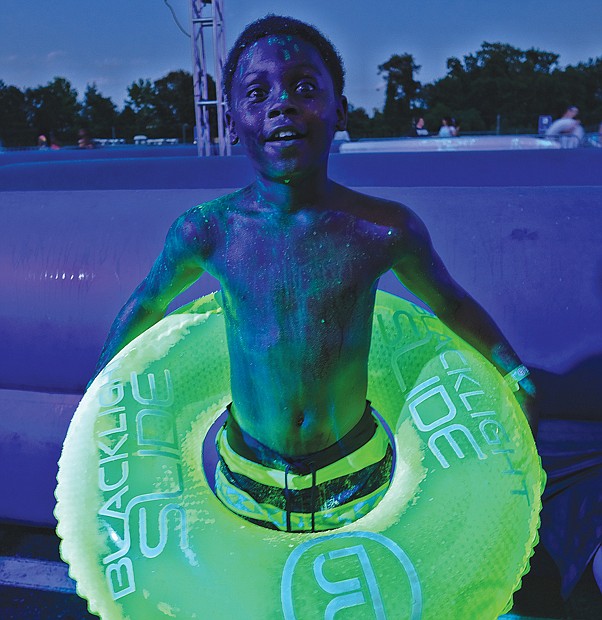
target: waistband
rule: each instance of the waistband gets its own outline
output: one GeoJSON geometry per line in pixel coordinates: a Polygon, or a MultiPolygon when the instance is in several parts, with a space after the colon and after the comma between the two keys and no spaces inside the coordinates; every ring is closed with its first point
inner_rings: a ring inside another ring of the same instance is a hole
{"type": "Polygon", "coordinates": [[[229,470],[265,486],[283,489],[298,490],[309,489],[313,487],[339,478],[351,476],[381,462],[391,449],[388,436],[384,428],[375,424],[375,429],[368,441],[350,453],[326,465],[320,464],[313,461],[303,464],[308,468],[307,472],[303,470],[294,469],[290,464],[283,468],[279,468],[273,464],[266,465],[247,459],[236,451],[230,443],[229,438],[223,427],[218,433],[216,440],[217,447],[220,457],[229,470]]]}
{"type": "Polygon", "coordinates": [[[366,406],[362,416],[356,425],[336,443],[321,450],[310,454],[292,457],[283,456],[260,442],[241,429],[239,425],[230,413],[224,427],[226,432],[228,444],[237,454],[250,461],[266,466],[295,472],[301,474],[306,474],[317,469],[325,467],[351,454],[370,441],[378,428],[370,402],[366,400],[366,406]]]}

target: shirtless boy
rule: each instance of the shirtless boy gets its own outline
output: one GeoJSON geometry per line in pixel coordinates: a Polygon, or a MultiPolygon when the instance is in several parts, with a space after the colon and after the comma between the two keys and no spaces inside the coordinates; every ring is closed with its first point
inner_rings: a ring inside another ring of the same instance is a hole
{"type": "MultiPolygon", "coordinates": [[[[126,344],[163,317],[170,302],[206,271],[220,280],[231,368],[232,401],[228,419],[218,438],[219,463],[216,479],[218,497],[244,518],[240,503],[227,502],[234,493],[255,504],[253,522],[288,531],[329,529],[357,519],[380,500],[390,480],[391,449],[367,402],[367,366],[376,289],[380,277],[391,268],[403,284],[426,302],[440,319],[489,359],[504,376],[523,364],[485,311],[452,279],[433,247],[423,222],[406,206],[355,192],[327,178],[328,154],[335,131],[346,129],[347,103],[343,93],[343,69],[339,56],[326,39],[311,26],[289,18],[269,16],[248,26],[234,45],[226,66],[224,85],[229,107],[229,129],[233,141],[240,140],[255,169],[255,180],[248,187],[188,211],[171,226],[161,255],[118,315],[98,363],[97,372],[126,344]],[[272,469],[285,470],[283,489],[273,485],[272,469]]],[[[535,422],[532,412],[533,383],[526,377],[517,393],[533,430],[535,422]]]]}

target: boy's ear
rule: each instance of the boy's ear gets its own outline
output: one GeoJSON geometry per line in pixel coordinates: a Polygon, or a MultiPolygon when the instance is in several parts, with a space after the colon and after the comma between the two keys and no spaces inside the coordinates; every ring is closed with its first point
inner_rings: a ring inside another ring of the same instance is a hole
{"type": "Polygon", "coordinates": [[[339,104],[337,107],[337,118],[336,131],[342,131],[346,130],[347,126],[348,114],[348,103],[347,98],[343,95],[340,99],[339,104]]]}
{"type": "Polygon", "coordinates": [[[238,144],[239,140],[235,127],[235,124],[229,111],[226,111],[226,120],[229,134],[230,142],[233,145],[238,144]]]}

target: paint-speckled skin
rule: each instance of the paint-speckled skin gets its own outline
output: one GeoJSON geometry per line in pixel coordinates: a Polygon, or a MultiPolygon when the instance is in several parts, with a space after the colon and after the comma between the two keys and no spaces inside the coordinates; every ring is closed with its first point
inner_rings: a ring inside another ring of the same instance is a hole
{"type": "Polygon", "coordinates": [[[253,199],[253,188],[247,189],[193,211],[187,216],[187,225],[196,228],[195,235],[207,252],[202,267],[221,281],[231,363],[234,411],[244,429],[261,442],[287,455],[309,452],[332,444],[357,422],[365,406],[367,383],[367,365],[376,285],[379,277],[396,263],[404,251],[403,224],[406,213],[399,206],[371,199],[331,183],[327,207],[313,206],[286,213],[253,199]]]}
{"type": "Polygon", "coordinates": [[[331,77],[316,49],[301,39],[290,37],[262,37],[241,56],[230,99],[229,124],[232,137],[239,138],[254,166],[257,178],[249,187],[186,212],[171,228],[163,251],[149,274],[118,315],[100,360],[98,370],[130,340],[162,317],[170,301],[206,270],[221,281],[231,366],[233,413],[244,432],[286,457],[318,451],[336,442],[357,423],[365,407],[367,370],[375,292],[379,277],[391,268],[405,285],[429,304],[440,318],[494,362],[503,373],[520,362],[491,319],[450,276],[431,245],[427,231],[417,216],[404,206],[354,192],[327,179],[328,152],[335,130],[346,128],[346,100],[335,93],[331,77]]]}

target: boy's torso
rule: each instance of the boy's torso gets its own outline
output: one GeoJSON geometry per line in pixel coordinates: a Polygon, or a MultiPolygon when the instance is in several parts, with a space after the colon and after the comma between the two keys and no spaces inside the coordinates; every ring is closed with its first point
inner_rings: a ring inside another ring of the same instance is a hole
{"type": "Polygon", "coordinates": [[[392,205],[342,189],[339,200],[325,208],[303,209],[290,213],[258,208],[242,199],[243,192],[234,194],[216,208],[204,208],[203,215],[221,235],[215,237],[203,267],[221,282],[231,367],[233,414],[243,430],[280,454],[293,456],[318,451],[334,443],[355,425],[364,411],[367,387],[367,365],[377,279],[394,265],[400,237],[397,214],[391,214],[392,205]]]}

